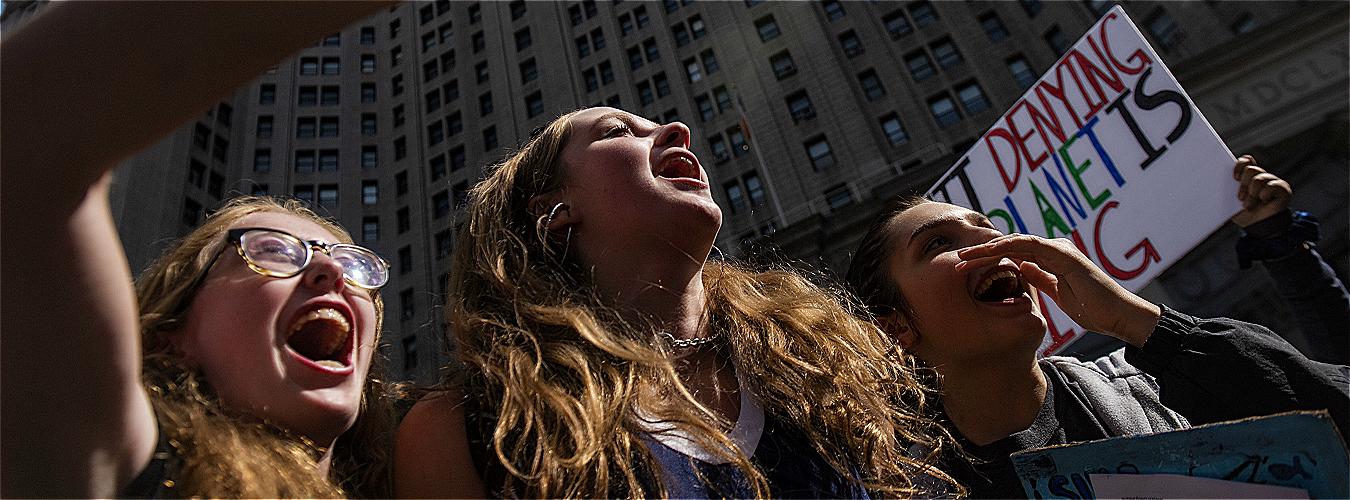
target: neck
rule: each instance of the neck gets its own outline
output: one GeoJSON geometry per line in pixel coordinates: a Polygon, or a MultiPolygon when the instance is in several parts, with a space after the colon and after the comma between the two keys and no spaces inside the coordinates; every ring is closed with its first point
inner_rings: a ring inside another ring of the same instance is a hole
{"type": "Polygon", "coordinates": [[[595,286],[602,295],[613,300],[613,304],[626,319],[638,323],[650,322],[661,331],[666,332],[678,339],[700,338],[708,334],[704,314],[706,306],[702,277],[703,259],[694,260],[683,254],[674,257],[656,254],[646,254],[645,258],[637,262],[617,263],[592,266],[595,286]]]}
{"type": "Polygon", "coordinates": [[[324,452],[317,461],[317,467],[320,474],[325,477],[329,476],[331,468],[331,464],[332,458],[334,441],[324,452]]]}
{"type": "Polygon", "coordinates": [[[1030,427],[1035,420],[1046,398],[1047,382],[1033,355],[1031,358],[1022,358],[1002,363],[983,360],[960,365],[948,365],[936,368],[941,377],[940,385],[944,410],[959,432],[967,439],[979,446],[987,445],[1030,427]]]}

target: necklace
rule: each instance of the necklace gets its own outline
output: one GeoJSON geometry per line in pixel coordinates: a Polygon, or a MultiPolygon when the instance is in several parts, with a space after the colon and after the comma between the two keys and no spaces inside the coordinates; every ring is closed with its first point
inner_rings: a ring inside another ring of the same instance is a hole
{"type": "Polygon", "coordinates": [[[717,334],[707,335],[709,336],[687,339],[678,339],[668,332],[659,332],[658,334],[666,339],[670,346],[676,349],[688,349],[698,347],[712,342],[717,339],[717,334]]]}

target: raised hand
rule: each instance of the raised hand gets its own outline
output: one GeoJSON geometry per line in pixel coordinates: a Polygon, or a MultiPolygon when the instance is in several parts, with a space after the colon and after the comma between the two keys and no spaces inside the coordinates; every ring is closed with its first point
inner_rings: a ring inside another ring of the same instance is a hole
{"type": "Polygon", "coordinates": [[[1127,290],[1098,268],[1067,239],[1049,239],[1023,234],[1013,234],[999,237],[985,243],[960,250],[956,254],[963,260],[955,267],[962,271],[977,269],[993,264],[1006,257],[1016,262],[1023,277],[1029,284],[1044,292],[1077,323],[1087,329],[1113,336],[1140,347],[1152,332],[1161,313],[1160,308],[1127,290]]]}
{"type": "Polygon", "coordinates": [[[1243,155],[1234,163],[1233,176],[1238,183],[1237,197],[1243,204],[1243,209],[1230,220],[1244,228],[1287,209],[1292,195],[1292,189],[1289,183],[1257,166],[1254,158],[1249,155],[1243,155]]]}

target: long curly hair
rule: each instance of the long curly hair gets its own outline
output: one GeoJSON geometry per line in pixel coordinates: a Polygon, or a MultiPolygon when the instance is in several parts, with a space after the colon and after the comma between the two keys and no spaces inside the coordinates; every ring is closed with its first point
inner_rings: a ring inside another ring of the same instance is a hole
{"type": "MultiPolygon", "coordinates": [[[[653,327],[625,322],[595,294],[582,267],[562,248],[568,242],[544,231],[544,215],[530,210],[531,198],[561,188],[561,151],[569,137],[572,112],[555,120],[516,153],[490,169],[488,177],[472,189],[466,222],[459,231],[448,300],[452,351],[461,364],[447,376],[444,388],[479,404],[495,423],[482,434],[489,467],[506,471],[500,481],[485,477],[493,493],[533,497],[665,496],[667,491],[647,450],[638,411],[666,420],[743,471],[758,498],[771,495],[765,477],[726,435],[727,423],[695,401],[676,373],[669,348],[656,341],[653,327]]],[[[852,315],[838,290],[818,286],[794,272],[783,270],[752,271],[726,262],[708,262],[703,270],[709,328],[722,334],[720,350],[737,364],[742,379],[766,410],[804,433],[817,451],[844,477],[859,476],[865,488],[891,496],[933,492],[922,485],[935,477],[955,488],[949,477],[929,465],[931,457],[947,444],[946,434],[922,413],[929,395],[916,380],[911,358],[897,349],[872,323],[852,315]],[[915,445],[930,453],[913,457],[905,451],[915,445]]]]}
{"type": "MultiPolygon", "coordinates": [[[[297,201],[258,197],[239,197],[228,202],[197,228],[174,244],[143,272],[136,281],[143,351],[143,382],[149,394],[162,434],[175,449],[178,460],[172,478],[174,495],[186,497],[327,498],[346,496],[387,497],[391,494],[388,465],[390,445],[388,441],[393,422],[391,406],[386,398],[380,356],[375,355],[364,387],[361,410],[355,424],[334,443],[329,475],[320,474],[317,459],[324,451],[318,444],[250,415],[223,406],[199,371],[184,364],[168,338],[181,329],[187,310],[178,306],[190,292],[192,279],[202,271],[226,242],[223,236],[230,225],[251,213],[280,212],[310,220],[330,231],[340,242],[352,243],[350,235],[334,221],[319,216],[297,201]]],[[[375,294],[377,338],[382,324],[384,302],[375,294]]]]}

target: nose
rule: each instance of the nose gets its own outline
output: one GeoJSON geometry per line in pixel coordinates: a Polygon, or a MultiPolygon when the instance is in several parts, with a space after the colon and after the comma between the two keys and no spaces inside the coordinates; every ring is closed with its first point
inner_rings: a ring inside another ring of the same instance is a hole
{"type": "Polygon", "coordinates": [[[310,263],[302,272],[302,282],[305,286],[322,293],[327,293],[331,291],[341,292],[346,285],[343,275],[343,268],[338,262],[323,251],[315,250],[310,263]]]}
{"type": "Polygon", "coordinates": [[[677,147],[689,148],[690,144],[690,130],[686,125],[680,122],[672,122],[662,126],[657,138],[656,144],[668,147],[677,147]]]}

